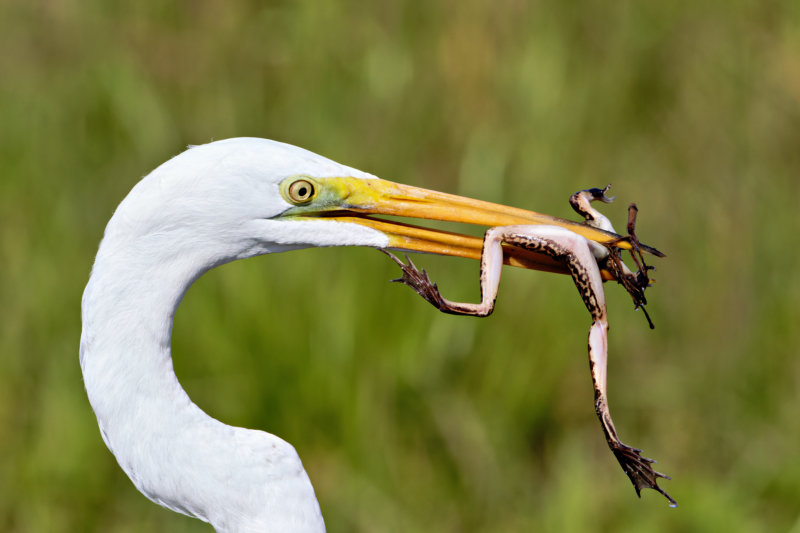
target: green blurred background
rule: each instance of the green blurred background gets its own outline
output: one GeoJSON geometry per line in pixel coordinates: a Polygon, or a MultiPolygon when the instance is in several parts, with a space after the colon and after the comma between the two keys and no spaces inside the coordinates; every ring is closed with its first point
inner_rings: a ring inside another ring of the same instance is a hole
{"type": "MultiPolygon", "coordinates": [[[[366,3],[353,0],[310,2],[37,0],[0,3],[0,530],[11,532],[211,532],[210,526],[160,508],[137,492],[104,446],[84,392],[78,361],[80,297],[107,219],[139,178],[189,145],[236,136],[258,136],[292,143],[383,178],[574,218],[566,198],[577,190],[611,183],[618,200],[603,210],[621,230],[629,201],[639,204],[639,237],[669,255],[656,262],[658,285],[648,293],[657,330],[651,332],[622,288],[610,283],[610,403],[622,441],[643,448],[673,480],[661,483],[681,504],[673,511],[659,494],[646,490],[641,501],[609,451],[594,413],[585,342],[590,318],[568,277],[506,268],[495,315],[483,320],[442,315],[406,288],[387,282],[399,272],[385,256],[369,249],[310,250],[243,261],[208,273],[192,288],[177,315],[173,343],[176,372],[191,397],[207,412],[229,424],[268,430],[292,443],[305,461],[330,532],[636,532],[649,531],[800,532],[800,277],[798,271],[800,144],[800,3],[794,0],[577,1],[459,0],[366,3]]],[[[448,299],[478,299],[477,262],[419,256],[448,299]]]]}

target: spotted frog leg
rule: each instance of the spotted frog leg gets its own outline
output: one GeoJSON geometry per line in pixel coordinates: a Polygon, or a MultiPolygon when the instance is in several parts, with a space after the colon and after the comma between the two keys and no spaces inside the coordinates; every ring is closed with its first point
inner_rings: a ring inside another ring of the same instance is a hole
{"type": "MultiPolygon", "coordinates": [[[[626,445],[619,439],[609,411],[607,396],[607,342],[609,326],[603,284],[598,263],[613,260],[608,249],[594,243],[579,235],[561,227],[541,225],[516,225],[490,228],[485,234],[480,269],[481,302],[477,304],[452,302],[442,297],[436,284],[432,282],[424,269],[418,270],[406,255],[407,264],[383,249],[402,269],[402,277],[393,281],[404,283],[444,313],[484,317],[490,315],[494,308],[501,276],[503,256],[502,242],[535,252],[546,254],[567,264],[577,288],[593,319],[588,338],[589,359],[595,394],[595,408],[610,449],[633,484],[638,496],[644,487],[656,490],[667,498],[672,506],[678,505],[657,483],[658,478],[671,478],[654,470],[651,465],[656,461],[640,456],[641,450],[626,445]]],[[[589,206],[590,201],[602,199],[591,192],[599,190],[591,190],[577,199],[580,209],[588,208],[592,221],[610,227],[610,223],[589,206]]],[[[637,276],[627,269],[621,274],[637,276]]]]}

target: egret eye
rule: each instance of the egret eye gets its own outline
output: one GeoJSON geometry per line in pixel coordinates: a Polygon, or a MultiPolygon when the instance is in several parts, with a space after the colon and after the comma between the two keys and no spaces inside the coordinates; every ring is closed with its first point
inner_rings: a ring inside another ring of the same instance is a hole
{"type": "Polygon", "coordinates": [[[288,196],[293,202],[302,203],[311,199],[315,191],[314,186],[311,182],[302,179],[292,183],[288,190],[288,196]]]}

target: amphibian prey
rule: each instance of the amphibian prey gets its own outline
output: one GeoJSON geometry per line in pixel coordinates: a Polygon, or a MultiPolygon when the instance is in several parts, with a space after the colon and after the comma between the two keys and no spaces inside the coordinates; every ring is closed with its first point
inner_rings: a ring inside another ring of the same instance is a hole
{"type": "MultiPolygon", "coordinates": [[[[607,399],[607,356],[608,320],[601,270],[624,286],[632,296],[636,309],[645,305],[644,290],[651,284],[647,273],[652,268],[645,264],[635,230],[637,207],[631,203],[627,228],[629,234],[615,242],[625,241],[631,245],[631,255],[638,268],[637,272],[630,271],[620,258],[620,249],[613,243],[599,244],[562,227],[543,225],[516,225],[493,227],[486,231],[483,243],[480,274],[481,302],[477,304],[452,302],[442,297],[436,284],[432,283],[424,269],[420,271],[408,258],[408,265],[390,253],[386,252],[403,270],[402,278],[395,280],[409,286],[438,309],[445,313],[483,317],[492,313],[497,295],[503,263],[503,243],[548,256],[558,261],[565,263],[592,318],[588,341],[589,359],[595,394],[595,410],[600,421],[609,447],[634,486],[638,496],[643,488],[653,489],[665,496],[673,508],[678,504],[657,484],[658,478],[671,478],[652,469],[653,460],[640,456],[641,450],[625,445],[619,438],[610,414],[607,399]]],[[[608,186],[604,189],[589,189],[577,192],[569,198],[573,209],[585,219],[585,224],[614,233],[611,222],[590,205],[593,201],[610,202],[614,199],[606,196],[608,186]]],[[[663,256],[660,252],[647,248],[653,254],[663,256]]]]}

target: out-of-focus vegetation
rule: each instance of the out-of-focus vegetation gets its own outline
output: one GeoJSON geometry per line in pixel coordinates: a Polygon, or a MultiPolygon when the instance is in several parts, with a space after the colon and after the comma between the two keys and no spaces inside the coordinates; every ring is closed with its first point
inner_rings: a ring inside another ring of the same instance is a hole
{"type": "MultiPolygon", "coordinates": [[[[37,0],[0,3],[0,530],[11,532],[211,532],[210,526],[157,507],[136,491],[104,446],[84,392],[78,362],[80,296],[105,224],[116,206],[141,176],[189,145],[235,136],[259,136],[292,143],[384,178],[574,218],[566,200],[575,190],[612,183],[618,201],[603,210],[622,230],[629,201],[639,204],[639,237],[669,255],[656,263],[658,283],[648,294],[657,329],[651,332],[620,286],[607,285],[611,317],[610,400],[619,433],[674,478],[661,484],[681,503],[676,511],[651,490],[640,501],[608,449],[593,410],[586,350],[589,316],[568,277],[507,269],[494,316],[482,320],[441,315],[407,288],[387,283],[399,272],[385,256],[368,249],[309,250],[245,261],[210,272],[192,288],[177,315],[173,346],[177,374],[192,398],[210,414],[230,424],[269,430],[295,445],[308,468],[330,532],[483,532],[800,531],[800,210],[800,2],[760,0],[643,2],[473,0],[388,2],[104,1],[37,0]]],[[[455,259],[419,257],[448,298],[477,299],[477,263],[455,259]]]]}

